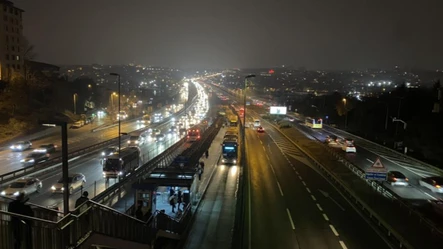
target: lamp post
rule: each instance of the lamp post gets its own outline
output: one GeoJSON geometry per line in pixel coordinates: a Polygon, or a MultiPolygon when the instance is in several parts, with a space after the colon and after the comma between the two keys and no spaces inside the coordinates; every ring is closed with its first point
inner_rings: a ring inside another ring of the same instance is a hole
{"type": "Polygon", "coordinates": [[[347,123],[348,115],[347,106],[347,102],[346,98],[343,98],[342,100],[344,104],[345,114],[345,129],[347,129],[347,123]]]}
{"type": "Polygon", "coordinates": [[[67,122],[53,121],[40,121],[39,123],[44,126],[53,127],[60,126],[61,128],[62,142],[62,169],[63,191],[63,207],[64,213],[66,216],[69,212],[69,186],[68,182],[69,180],[68,157],[68,139],[67,122]]]}
{"type": "Polygon", "coordinates": [[[77,107],[76,109],[78,94],[76,93],[73,94],[74,108],[74,114],[76,114],[76,111],[77,107]]]}
{"type": "Polygon", "coordinates": [[[120,74],[116,73],[110,73],[111,76],[117,76],[118,78],[118,117],[118,147],[119,155],[122,155],[120,154],[121,148],[121,127],[120,106],[121,87],[121,78],[120,74]]]}

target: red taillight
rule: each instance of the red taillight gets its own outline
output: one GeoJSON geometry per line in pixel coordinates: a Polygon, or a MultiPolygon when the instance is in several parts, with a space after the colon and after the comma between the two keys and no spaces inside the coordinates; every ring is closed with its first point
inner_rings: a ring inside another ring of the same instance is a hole
{"type": "Polygon", "coordinates": [[[200,139],[200,136],[199,136],[196,138],[200,139]]]}
{"type": "Polygon", "coordinates": [[[191,137],[189,136],[188,134],[187,138],[191,137]]]}

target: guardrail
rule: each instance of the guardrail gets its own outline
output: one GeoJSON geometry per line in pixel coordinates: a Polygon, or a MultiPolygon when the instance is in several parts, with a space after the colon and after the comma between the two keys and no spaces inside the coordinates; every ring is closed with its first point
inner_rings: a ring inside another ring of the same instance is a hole
{"type": "Polygon", "coordinates": [[[406,248],[411,249],[415,248],[411,246],[403,236],[402,236],[386,222],[370,207],[345,184],[342,179],[335,176],[333,172],[332,172],[318,161],[308,152],[295,142],[283,132],[276,126],[269,121],[265,120],[265,121],[289,141],[311,160],[314,164],[316,166],[323,172],[325,176],[329,177],[340,189],[348,198],[352,198],[352,202],[358,206],[369,218],[372,221],[378,224],[379,229],[382,228],[382,230],[387,236],[389,238],[394,241],[399,248],[406,248]]]}
{"type": "Polygon", "coordinates": [[[330,129],[336,132],[338,132],[336,131],[343,133],[352,138],[356,138],[363,141],[376,146],[391,153],[395,154],[400,157],[404,159],[409,160],[417,164],[427,167],[440,173],[443,174],[443,169],[437,167],[414,158],[402,153],[374,142],[363,138],[353,134],[333,127],[327,125],[323,125],[330,129]]]}
{"type": "MultiPolygon", "coordinates": [[[[62,156],[59,156],[51,159],[45,162],[13,171],[7,173],[0,176],[0,186],[2,186],[9,182],[10,182],[25,176],[30,176],[38,174],[44,174],[52,171],[57,167],[61,167],[62,156]]],[[[102,147],[118,143],[118,137],[112,139],[83,148],[75,151],[68,154],[68,158],[72,159],[72,158],[88,154],[95,153],[97,150],[102,148],[102,147]]],[[[172,117],[169,117],[165,119],[160,123],[154,125],[155,128],[161,127],[169,123],[172,117]]],[[[188,110],[192,107],[195,100],[196,96],[191,100],[187,102],[191,102],[187,108],[188,110]]],[[[180,115],[185,111],[183,109],[176,113],[176,115],[180,115]]],[[[148,126],[134,131],[132,132],[148,129],[148,126]]]]}

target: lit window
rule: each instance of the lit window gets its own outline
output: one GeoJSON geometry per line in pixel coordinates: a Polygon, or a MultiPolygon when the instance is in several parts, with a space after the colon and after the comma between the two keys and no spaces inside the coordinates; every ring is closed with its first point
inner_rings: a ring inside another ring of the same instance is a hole
{"type": "Polygon", "coordinates": [[[17,55],[16,58],[17,62],[18,61],[20,60],[20,56],[17,55]]]}

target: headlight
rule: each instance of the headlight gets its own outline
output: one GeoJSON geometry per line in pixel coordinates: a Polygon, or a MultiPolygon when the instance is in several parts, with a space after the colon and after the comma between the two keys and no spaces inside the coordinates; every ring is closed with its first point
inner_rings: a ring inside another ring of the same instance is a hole
{"type": "Polygon", "coordinates": [[[10,146],[10,149],[15,149],[15,146],[10,146]]]}
{"type": "Polygon", "coordinates": [[[29,162],[35,162],[35,159],[30,159],[29,162]]]}
{"type": "Polygon", "coordinates": [[[61,190],[64,191],[64,187],[62,187],[61,190]]]}
{"type": "Polygon", "coordinates": [[[233,159],[233,163],[236,163],[238,161],[234,160],[233,159]]]}
{"type": "Polygon", "coordinates": [[[102,152],[101,155],[104,156],[107,154],[104,152],[102,152]]]}
{"type": "Polygon", "coordinates": [[[123,172],[119,171],[121,172],[118,172],[118,174],[119,176],[123,175],[123,172]]]}
{"type": "Polygon", "coordinates": [[[20,145],[16,147],[19,149],[22,149],[22,146],[20,145]]]}
{"type": "Polygon", "coordinates": [[[24,161],[25,163],[25,159],[23,159],[19,161],[23,163],[24,161]]]}
{"type": "Polygon", "coordinates": [[[4,191],[3,190],[0,194],[2,195],[6,195],[6,192],[4,191]]]}
{"type": "Polygon", "coordinates": [[[12,195],[17,196],[19,195],[19,194],[18,190],[17,192],[16,192],[12,195]]]}
{"type": "Polygon", "coordinates": [[[132,142],[130,141],[129,139],[127,142],[128,144],[132,142]]]}
{"type": "Polygon", "coordinates": [[[56,190],[55,186],[52,186],[51,188],[52,190],[56,190]]]}
{"type": "Polygon", "coordinates": [[[139,144],[139,141],[135,141],[135,144],[139,144]]]}

